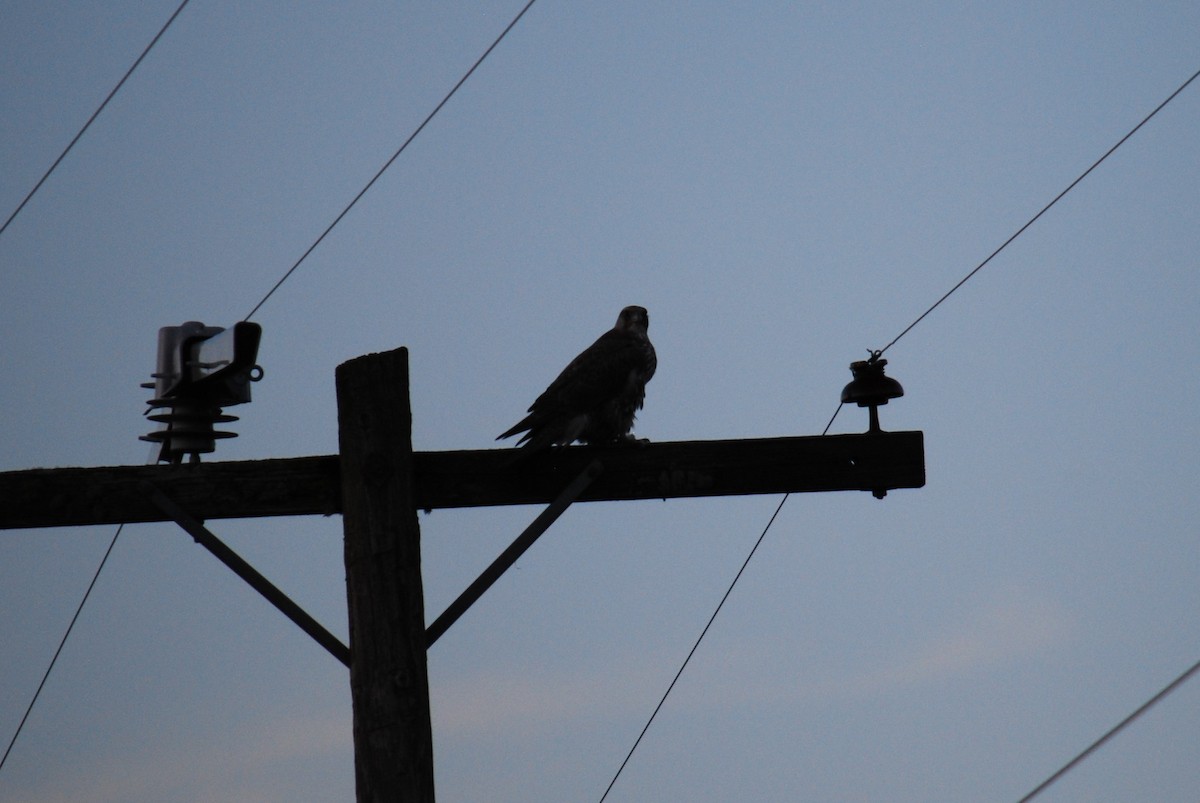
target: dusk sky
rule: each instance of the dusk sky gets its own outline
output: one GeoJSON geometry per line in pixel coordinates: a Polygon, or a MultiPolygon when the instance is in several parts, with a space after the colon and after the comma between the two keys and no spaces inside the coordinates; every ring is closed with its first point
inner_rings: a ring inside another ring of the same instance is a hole
{"type": "MultiPolygon", "coordinates": [[[[659,365],[634,431],[652,442],[819,434],[835,411],[852,362],[889,343],[1200,68],[1200,3],[537,3],[381,178],[260,310],[262,378],[209,462],[336,453],[335,368],[352,357],[408,347],[416,450],[490,449],[562,367],[633,303],[648,308],[659,365]]],[[[924,431],[927,486],[877,499],[859,492],[792,495],[606,801],[1016,801],[1200,659],[1200,373],[1200,81],[1195,82],[885,355],[906,394],[880,410],[883,429],[924,431]]],[[[521,10],[524,3],[213,3],[191,2],[0,239],[0,470],[145,464],[145,410],[159,327],[195,320],[228,328],[255,308],[521,10]]],[[[0,774],[0,801],[336,801],[355,796],[348,672],[173,523],[127,525],[0,774]]],[[[779,502],[778,496],[576,504],[428,653],[439,801],[598,801],[779,502]]],[[[0,4],[0,224],[17,207],[179,5],[178,1],[8,2],[0,4]]],[[[116,527],[0,531],[0,750],[9,743],[116,527]]],[[[1200,800],[1200,680],[1183,686],[1041,794],[1038,801],[1200,800]]],[[[210,521],[211,529],[341,639],[348,638],[340,516],[210,521]]],[[[426,612],[432,620],[541,510],[523,505],[420,515],[426,612]]],[[[830,433],[865,432],[866,412],[843,408],[830,433]]]]}

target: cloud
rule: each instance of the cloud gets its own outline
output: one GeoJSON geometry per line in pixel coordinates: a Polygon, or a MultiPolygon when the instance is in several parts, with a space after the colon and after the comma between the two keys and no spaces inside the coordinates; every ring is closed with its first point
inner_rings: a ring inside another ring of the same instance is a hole
{"type": "MultiPolygon", "coordinates": [[[[642,656],[602,668],[586,667],[555,672],[520,666],[491,668],[485,673],[455,679],[436,685],[432,694],[432,713],[435,732],[447,735],[475,735],[493,732],[511,732],[513,728],[535,729],[578,718],[600,718],[610,716],[625,705],[636,705],[628,701],[630,689],[650,689],[669,680],[669,661],[663,656],[642,656]]],[[[647,697],[636,701],[638,711],[647,704],[647,697]]]]}
{"type": "Polygon", "coordinates": [[[877,695],[912,686],[938,682],[998,667],[1060,643],[1073,630],[1073,617],[1059,603],[1022,588],[1009,588],[993,595],[965,611],[958,621],[942,629],[926,641],[898,654],[884,657],[885,665],[865,671],[827,679],[812,685],[821,695],[845,698],[877,695]]]}
{"type": "MultiPolygon", "coordinates": [[[[863,669],[861,657],[851,671],[828,661],[798,665],[790,660],[792,653],[781,654],[779,642],[764,642],[761,646],[720,653],[702,646],[667,705],[675,709],[725,709],[748,705],[783,705],[869,699],[911,687],[940,682],[999,667],[1060,643],[1072,631],[1072,617],[1059,603],[1023,588],[1009,588],[970,604],[955,620],[932,630],[927,640],[873,656],[873,665],[863,669]],[[715,687],[723,689],[719,696],[704,692],[715,687]]],[[[642,716],[650,711],[678,667],[681,656],[657,651],[613,661],[602,667],[581,666],[556,670],[523,666],[498,667],[434,684],[432,705],[435,733],[449,738],[547,730],[576,719],[598,721],[615,717],[642,716]]]]}
{"type": "Polygon", "coordinates": [[[253,803],[296,799],[291,791],[281,786],[281,781],[311,763],[345,757],[347,792],[353,788],[353,763],[351,719],[349,711],[248,723],[227,732],[197,734],[185,744],[173,734],[170,744],[113,759],[111,754],[100,754],[95,762],[74,765],[71,772],[42,780],[36,787],[12,790],[12,803],[47,803],[68,800],[87,800],[99,803],[138,800],[175,800],[201,803],[232,800],[253,803]]]}

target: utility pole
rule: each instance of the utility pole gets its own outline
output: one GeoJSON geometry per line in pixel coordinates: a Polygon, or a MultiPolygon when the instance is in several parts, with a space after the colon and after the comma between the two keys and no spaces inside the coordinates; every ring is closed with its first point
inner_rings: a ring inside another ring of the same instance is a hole
{"type": "MultiPolygon", "coordinates": [[[[38,469],[0,473],[0,529],[70,526],[175,520],[198,536],[208,538],[203,522],[225,518],[343,513],[357,799],[360,803],[433,802],[434,784],[426,648],[462,611],[448,612],[425,629],[417,510],[520,504],[550,504],[527,531],[534,538],[569,503],[846,490],[868,491],[881,498],[890,489],[925,486],[923,432],[882,432],[876,407],[903,392],[882,373],[882,360],[854,364],[855,380],[843,393],[843,401],[871,407],[870,428],[863,434],[567,447],[512,464],[513,449],[412,452],[407,349],[350,360],[337,368],[339,455],[280,459],[144,466],[38,469]]],[[[276,606],[288,613],[282,593],[272,587],[276,606]]],[[[288,614],[310,633],[320,626],[288,614]]],[[[484,589],[499,575],[480,578],[484,589]]],[[[326,645],[336,657],[340,644],[326,645]]],[[[257,589],[270,584],[258,575],[257,589]]]]}
{"type": "Polygon", "coordinates": [[[407,349],[399,349],[385,354],[364,356],[340,365],[336,371],[344,542],[351,657],[350,671],[357,798],[360,803],[388,803],[395,801],[434,803],[433,753],[424,630],[425,623],[418,520],[413,501],[413,466],[407,349]]]}

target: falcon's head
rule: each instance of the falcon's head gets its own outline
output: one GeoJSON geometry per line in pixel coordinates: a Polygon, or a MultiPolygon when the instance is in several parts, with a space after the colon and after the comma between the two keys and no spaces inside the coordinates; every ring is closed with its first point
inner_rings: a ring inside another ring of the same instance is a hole
{"type": "Polygon", "coordinates": [[[632,305],[624,308],[620,313],[614,328],[619,331],[625,331],[646,334],[648,329],[649,321],[648,312],[644,307],[632,305]]]}

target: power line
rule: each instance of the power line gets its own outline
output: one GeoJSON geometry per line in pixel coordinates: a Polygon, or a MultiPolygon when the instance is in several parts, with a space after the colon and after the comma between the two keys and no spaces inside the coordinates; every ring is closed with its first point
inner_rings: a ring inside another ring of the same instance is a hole
{"type": "MultiPolygon", "coordinates": [[[[887,344],[873,355],[879,356],[889,349],[961,287],[1088,176],[1094,170],[1190,85],[1200,74],[1198,69],[1147,115],[1014,233],[887,344]]],[[[1110,739],[1185,682],[1200,669],[1200,662],[1197,662],[1157,694],[1090,745],[1018,802],[1027,803],[1063,776],[1110,739]]]]}
{"type": "Polygon", "coordinates": [[[1027,803],[1072,769],[1111,738],[1184,683],[1200,670],[1200,662],[1197,662],[1141,706],[1085,749],[1019,801],[1018,803],[1027,803]]]}
{"type": "Polygon", "coordinates": [[[248,321],[285,282],[340,222],[452,97],[520,20],[536,0],[529,0],[520,11],[463,76],[349,203],[254,307],[243,320],[248,321]]]}
{"type": "MultiPolygon", "coordinates": [[[[790,494],[785,494],[756,541],[693,645],[636,739],[600,799],[600,803],[605,800],[634,753],[705,636],[770,529],[789,498],[790,494]]],[[[827,434],[842,405],[838,406],[821,435],[827,434]]]]}
{"type": "Polygon", "coordinates": [[[977,273],[1085,178],[1194,81],[1200,74],[1200,70],[1194,73],[1182,84],[1098,159],[989,255],[963,278],[878,352],[880,356],[889,349],[977,273]]]}
{"type": "MultiPolygon", "coordinates": [[[[171,15],[61,153],[0,227],[0,236],[5,231],[57,168],[170,27],[191,0],[183,0],[171,15]]],[[[123,524],[118,526],[43,675],[0,760],[0,771],[4,766],[38,699],[105,565],[123,529],[123,524]]]]}
{"type": "Polygon", "coordinates": [[[120,89],[183,10],[190,0],[184,0],[174,12],[91,116],[55,161],[0,227],[0,236],[3,233],[63,160],[110,101],[120,89]]]}
{"type": "Polygon", "coordinates": [[[724,594],[672,680],[613,777],[601,798],[600,803],[605,800],[637,748],[705,636],[774,522],[791,494],[785,494],[767,524],[758,538],[724,594]]]}
{"type": "MultiPolygon", "coordinates": [[[[0,227],[0,235],[4,232],[56,169],[173,23],[191,0],[183,0],[180,4],[61,153],[0,227]]],[[[97,568],[46,669],[0,760],[0,771],[4,766],[66,643],[115,545],[124,525],[120,524],[117,529],[97,568]]]]}
{"type": "Polygon", "coordinates": [[[74,614],[71,619],[49,664],[3,755],[0,759],[0,769],[2,769],[8,757],[56,663],[74,626],[80,615],[112,551],[123,528],[123,523],[118,527],[93,576],[74,614]]]}

